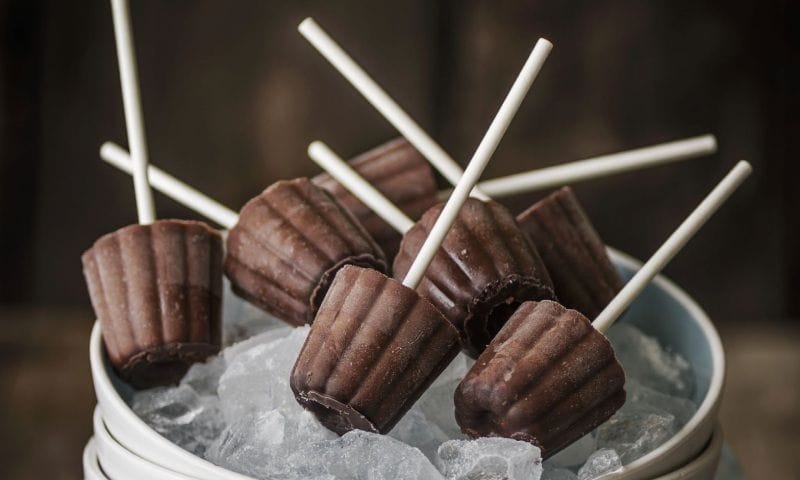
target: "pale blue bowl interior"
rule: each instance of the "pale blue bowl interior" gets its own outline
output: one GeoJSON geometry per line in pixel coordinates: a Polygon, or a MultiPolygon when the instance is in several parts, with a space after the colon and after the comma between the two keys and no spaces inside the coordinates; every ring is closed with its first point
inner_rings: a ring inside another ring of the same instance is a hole
{"type": "MultiPolygon", "coordinates": [[[[706,396],[710,387],[713,368],[712,347],[698,321],[690,310],[658,283],[652,282],[633,303],[619,321],[633,325],[649,335],[657,338],[660,343],[669,350],[681,354],[691,365],[695,375],[695,384],[692,399],[699,406],[706,396]]],[[[626,282],[635,272],[629,266],[615,259],[614,263],[626,282]]]]}

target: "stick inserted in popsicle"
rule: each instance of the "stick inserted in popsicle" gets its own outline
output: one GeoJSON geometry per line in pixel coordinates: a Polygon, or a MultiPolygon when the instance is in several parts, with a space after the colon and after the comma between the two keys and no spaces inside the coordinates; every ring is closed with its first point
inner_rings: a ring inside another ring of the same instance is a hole
{"type": "Polygon", "coordinates": [[[138,76],[128,0],[111,0],[115,36],[124,109],[129,146],[133,160],[133,175],[138,216],[140,224],[149,224],[155,221],[155,211],[152,193],[147,178],[147,166],[149,162],[145,132],[142,115],[138,76]]]}
{"type": "MultiPolygon", "coordinates": [[[[193,210],[226,229],[231,229],[238,221],[238,216],[236,212],[158,168],[152,165],[148,165],[148,172],[149,182],[152,187],[181,204],[193,210]]],[[[100,149],[100,157],[109,164],[129,174],[133,173],[133,163],[128,152],[118,145],[112,142],[105,142],[100,149]]]]}
{"type": "Polygon", "coordinates": [[[748,162],[743,160],[738,163],[681,224],[638,271],[592,323],[595,328],[601,332],[605,332],[628,307],[649,283],[686,244],[713,215],[752,172],[752,167],[748,162]]]}
{"type": "MultiPolygon", "coordinates": [[[[297,27],[301,34],[400,132],[407,138],[422,155],[426,157],[437,170],[455,186],[462,174],[461,167],[355,62],[313,19],[307,18],[297,27]]],[[[542,59],[536,63],[538,69],[552,47],[548,41],[541,39],[535,54],[542,59]]],[[[489,197],[476,189],[473,193],[476,197],[485,200],[489,197]]]]}
{"type": "Polygon", "coordinates": [[[541,449],[543,458],[547,458],[591,431],[611,417],[625,402],[625,375],[610,343],[603,333],[663,267],[715,212],[751,172],[751,166],[743,160],[712,191],[647,262],[593,323],[579,312],[552,301],[524,302],[497,335],[459,385],[454,396],[456,419],[463,432],[472,437],[499,436],[531,442],[541,449]]]}
{"type": "MultiPolygon", "coordinates": [[[[621,152],[589,158],[479,182],[478,188],[488,195],[494,198],[541,190],[612,175],[633,170],[642,169],[712,154],[717,151],[717,142],[713,134],[699,136],[621,152]]],[[[448,191],[440,192],[440,194],[447,195],[448,191]]]]}

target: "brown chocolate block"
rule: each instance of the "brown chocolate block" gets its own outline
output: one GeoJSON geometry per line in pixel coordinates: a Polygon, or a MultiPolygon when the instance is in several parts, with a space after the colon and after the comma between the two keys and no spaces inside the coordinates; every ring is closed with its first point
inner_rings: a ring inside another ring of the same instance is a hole
{"type": "Polygon", "coordinates": [[[517,221],[521,228],[532,240],[549,272],[559,300],[564,306],[580,311],[590,319],[594,319],[610,301],[622,287],[623,281],[607,255],[605,245],[592,225],[570,187],[563,187],[535,204],[517,216],[517,221]]]}
{"type": "Polygon", "coordinates": [[[181,378],[190,365],[218,352],[221,338],[222,239],[219,233],[201,222],[172,220],[161,220],[149,225],[130,225],[100,238],[82,257],[83,269],[95,313],[100,322],[107,354],[120,376],[138,389],[175,383],[181,378]]]}
{"type": "Polygon", "coordinates": [[[228,233],[225,271],[236,293],[262,309],[292,324],[299,325],[311,323],[337,271],[344,265],[351,264],[374,268],[386,272],[387,264],[384,254],[354,216],[328,193],[317,187],[305,177],[293,180],[277,182],[246,204],[241,211],[238,224],[228,233]]]}
{"type": "Polygon", "coordinates": [[[309,410],[328,428],[340,434],[355,429],[386,433],[392,428],[458,353],[461,347],[457,331],[432,305],[412,290],[374,270],[347,265],[339,271],[321,307],[291,374],[291,387],[299,403],[309,410]]]}
{"type": "MultiPolygon", "coordinates": [[[[473,356],[479,355],[520,303],[527,300],[554,299],[554,291],[547,271],[533,246],[517,226],[512,215],[504,206],[492,201],[484,202],[470,197],[464,205],[426,273],[417,290],[444,314],[462,334],[462,341],[467,352],[473,356]]],[[[443,207],[442,203],[429,210],[405,236],[394,262],[394,277],[400,279],[404,278],[443,207]]]]}
{"type": "Polygon", "coordinates": [[[552,455],[594,429],[613,415],[625,402],[625,374],[607,338],[592,327],[586,317],[553,301],[524,302],[483,353],[458,387],[455,394],[455,417],[463,432],[471,437],[494,436],[507,437],[532,443],[541,449],[544,458],[552,455]]]}
{"type": "MultiPolygon", "coordinates": [[[[437,202],[437,185],[430,165],[403,137],[388,142],[351,159],[348,163],[363,177],[411,218],[416,219],[437,202]]],[[[402,237],[399,233],[341,185],[327,173],[322,173],[311,180],[316,184],[329,192],[355,215],[390,259],[396,254],[402,237]]]]}

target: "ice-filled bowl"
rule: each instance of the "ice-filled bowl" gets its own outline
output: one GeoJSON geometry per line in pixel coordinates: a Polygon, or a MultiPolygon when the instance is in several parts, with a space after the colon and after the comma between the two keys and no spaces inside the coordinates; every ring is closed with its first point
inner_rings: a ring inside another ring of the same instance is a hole
{"type": "MultiPolygon", "coordinates": [[[[725,372],[724,355],[718,334],[706,314],[686,293],[664,277],[659,276],[632,305],[621,321],[631,323],[647,334],[655,337],[663,345],[687,359],[692,365],[694,373],[694,391],[692,399],[698,406],[697,412],[669,441],[604,479],[646,479],[669,473],[685,465],[699,454],[708,443],[715,424],[725,372]]],[[[99,324],[95,324],[91,337],[90,356],[94,384],[100,409],[108,431],[124,448],[141,458],[175,472],[203,480],[249,478],[217,466],[182,449],[153,430],[131,410],[126,402],[133,395],[133,390],[116,376],[103,351],[99,324]]],[[[641,263],[622,253],[611,250],[612,260],[625,278],[629,278],[641,263]]]]}

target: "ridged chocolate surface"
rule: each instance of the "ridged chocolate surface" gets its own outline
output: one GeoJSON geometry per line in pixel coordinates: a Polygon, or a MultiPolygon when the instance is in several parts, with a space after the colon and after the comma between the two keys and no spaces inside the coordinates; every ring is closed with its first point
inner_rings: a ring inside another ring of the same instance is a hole
{"type": "Polygon", "coordinates": [[[201,222],[170,220],[161,220],[149,225],[131,225],[101,237],[82,257],[83,269],[95,313],[99,319],[108,356],[122,378],[140,388],[176,383],[192,363],[203,360],[219,350],[221,337],[222,239],[219,233],[201,222]]]}
{"type": "MultiPolygon", "coordinates": [[[[411,218],[416,219],[437,202],[437,187],[433,173],[427,161],[403,138],[397,138],[362,154],[349,161],[351,166],[411,218]]],[[[315,177],[312,181],[329,192],[355,215],[390,259],[396,254],[402,236],[329,175],[324,173],[315,177]]]]}
{"type": "Polygon", "coordinates": [[[594,228],[571,189],[566,186],[535,204],[516,217],[521,229],[531,238],[542,258],[552,279],[559,301],[565,306],[579,311],[590,319],[594,319],[610,301],[622,287],[623,283],[619,274],[612,264],[606,252],[606,247],[594,228]]]}
{"type": "Polygon", "coordinates": [[[385,255],[354,216],[327,192],[315,186],[306,177],[293,180],[277,182],[246,204],[241,211],[239,221],[228,234],[225,273],[231,281],[235,292],[257,306],[292,324],[299,325],[312,322],[319,306],[338,269],[347,264],[359,265],[387,271],[385,255]]]}
{"type": "Polygon", "coordinates": [[[474,437],[498,436],[531,442],[541,449],[544,458],[552,455],[600,425],[625,403],[625,375],[607,338],[592,327],[586,317],[553,301],[524,302],[483,353],[458,387],[455,394],[455,417],[464,434],[474,437]]]}
{"type": "MultiPolygon", "coordinates": [[[[513,217],[504,206],[492,201],[484,202],[470,197],[464,205],[426,273],[417,290],[444,314],[460,331],[466,351],[474,356],[479,355],[519,304],[525,300],[555,299],[549,275],[535,249],[517,226],[513,217]]],[[[426,212],[413,228],[406,233],[394,262],[394,277],[400,279],[405,276],[443,208],[443,204],[438,204],[426,212]]]]}
{"type": "Polygon", "coordinates": [[[291,374],[291,387],[299,403],[312,412],[328,428],[340,434],[356,429],[385,433],[389,431],[460,351],[458,332],[432,305],[412,290],[374,270],[347,265],[340,270],[321,307],[291,374]]]}

